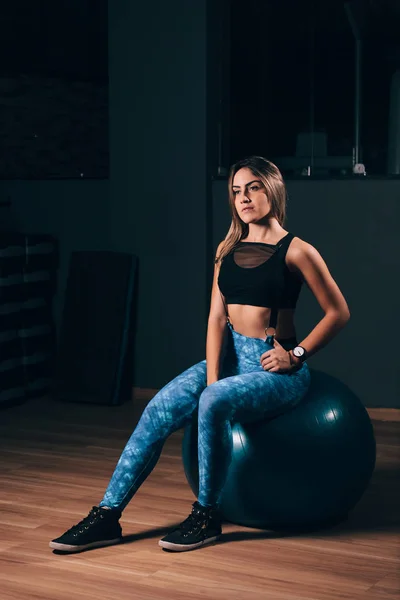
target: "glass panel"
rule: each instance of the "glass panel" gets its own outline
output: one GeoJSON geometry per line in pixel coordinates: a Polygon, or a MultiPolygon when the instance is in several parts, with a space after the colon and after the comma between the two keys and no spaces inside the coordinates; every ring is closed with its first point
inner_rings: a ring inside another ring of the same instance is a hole
{"type": "Polygon", "coordinates": [[[0,179],[107,178],[109,174],[108,87],[108,3],[104,0],[53,2],[17,2],[2,2],[0,6],[0,20],[2,27],[0,39],[0,55],[4,57],[0,69],[0,125],[2,149],[2,159],[0,163],[0,179]]]}
{"type": "Polygon", "coordinates": [[[316,176],[400,175],[400,4],[397,0],[338,2],[334,0],[293,2],[278,0],[248,0],[245,11],[240,0],[231,0],[231,27],[230,162],[251,154],[260,154],[276,162],[286,176],[316,176]]]}

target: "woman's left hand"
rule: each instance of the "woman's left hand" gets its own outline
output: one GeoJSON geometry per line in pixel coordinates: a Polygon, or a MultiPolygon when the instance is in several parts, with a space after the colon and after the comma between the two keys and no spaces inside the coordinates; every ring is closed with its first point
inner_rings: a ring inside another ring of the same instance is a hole
{"type": "Polygon", "coordinates": [[[281,373],[290,372],[296,368],[291,365],[289,354],[274,337],[274,348],[266,352],[261,355],[260,360],[262,366],[264,370],[271,372],[281,373]]]}

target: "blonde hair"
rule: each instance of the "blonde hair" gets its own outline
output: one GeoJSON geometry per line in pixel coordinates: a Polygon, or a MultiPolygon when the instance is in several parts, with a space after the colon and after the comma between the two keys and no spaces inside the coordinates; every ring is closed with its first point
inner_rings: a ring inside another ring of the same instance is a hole
{"type": "Polygon", "coordinates": [[[228,186],[229,202],[232,219],[230,227],[222,245],[220,253],[215,259],[215,263],[222,261],[223,259],[241,239],[247,236],[248,232],[248,225],[241,220],[237,212],[235,205],[235,198],[232,187],[235,174],[242,168],[248,168],[258,178],[259,178],[265,187],[268,199],[271,204],[271,209],[270,216],[275,217],[281,226],[283,226],[286,218],[286,210],[287,190],[282,175],[277,166],[263,157],[255,156],[251,156],[237,162],[231,166],[228,181],[228,186]]]}

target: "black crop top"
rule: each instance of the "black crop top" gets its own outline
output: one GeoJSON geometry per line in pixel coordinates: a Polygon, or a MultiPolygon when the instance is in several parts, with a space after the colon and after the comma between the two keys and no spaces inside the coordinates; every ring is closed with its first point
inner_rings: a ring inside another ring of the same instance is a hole
{"type": "Polygon", "coordinates": [[[244,304],[278,309],[289,308],[295,309],[303,281],[299,275],[290,271],[286,265],[285,258],[289,246],[294,236],[290,231],[275,245],[258,242],[238,242],[228,255],[222,261],[218,278],[218,284],[227,304],[244,304]]]}

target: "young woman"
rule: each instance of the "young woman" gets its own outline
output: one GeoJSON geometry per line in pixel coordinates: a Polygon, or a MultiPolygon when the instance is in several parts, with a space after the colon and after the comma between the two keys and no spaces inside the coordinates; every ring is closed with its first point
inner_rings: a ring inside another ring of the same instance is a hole
{"type": "Polygon", "coordinates": [[[233,421],[248,422],[271,417],[294,407],[305,397],[310,383],[310,373],[306,360],[327,344],[345,325],[350,315],[346,301],[318,251],[311,245],[284,229],[286,202],[286,189],[280,172],[276,166],[263,157],[249,157],[231,166],[228,185],[232,222],[225,239],[219,244],[216,255],[206,343],[206,359],[190,367],[163,387],[148,404],[124,449],[101,502],[91,509],[87,517],[49,544],[51,548],[67,552],[77,552],[88,548],[116,543],[123,537],[119,520],[123,510],[155,466],[167,436],[191,421],[194,412],[198,410],[199,495],[188,517],[158,543],[162,548],[179,551],[190,550],[216,541],[222,532],[219,504],[231,458],[231,425],[233,421]],[[310,288],[325,314],[312,331],[298,344],[294,322],[295,308],[303,281],[310,288]]]}

